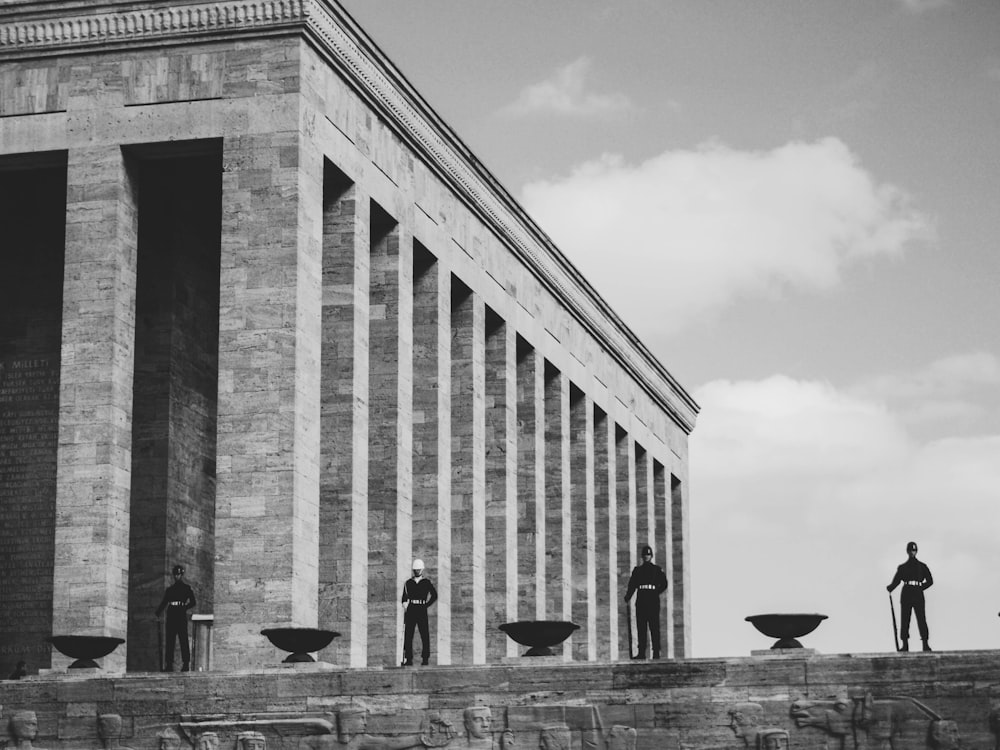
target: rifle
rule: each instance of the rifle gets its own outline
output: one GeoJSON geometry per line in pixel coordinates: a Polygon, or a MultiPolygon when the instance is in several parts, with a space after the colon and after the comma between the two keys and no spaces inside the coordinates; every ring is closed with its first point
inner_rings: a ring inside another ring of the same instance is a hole
{"type": "Polygon", "coordinates": [[[633,644],[632,621],[632,616],[631,607],[627,599],[626,602],[626,619],[627,627],[628,647],[629,659],[633,659],[633,644]]]}
{"type": "Polygon", "coordinates": [[[157,617],[158,652],[158,668],[161,673],[164,668],[163,624],[162,618],[157,617]]]}
{"type": "Polygon", "coordinates": [[[900,650],[900,646],[897,623],[893,600],[891,592],[889,592],[889,598],[892,615],[893,632],[896,650],[898,653],[900,650]]]}

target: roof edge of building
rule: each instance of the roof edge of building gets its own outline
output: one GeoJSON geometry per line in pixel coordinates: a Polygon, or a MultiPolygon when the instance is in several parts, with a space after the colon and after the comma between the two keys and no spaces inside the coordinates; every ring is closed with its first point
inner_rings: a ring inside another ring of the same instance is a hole
{"type": "Polygon", "coordinates": [[[531,270],[539,280],[603,346],[685,433],[692,432],[700,406],[618,315],[492,173],[478,159],[347,11],[331,0],[139,0],[96,3],[86,0],[34,0],[0,7],[0,59],[84,53],[97,49],[160,45],[179,42],[210,41],[218,38],[271,36],[291,32],[304,35],[327,60],[338,68],[373,107],[385,113],[396,131],[531,270]]]}

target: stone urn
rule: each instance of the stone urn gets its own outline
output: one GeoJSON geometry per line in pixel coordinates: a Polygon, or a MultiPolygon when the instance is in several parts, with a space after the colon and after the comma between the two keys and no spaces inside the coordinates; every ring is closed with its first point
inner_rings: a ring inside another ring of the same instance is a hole
{"type": "Polygon", "coordinates": [[[499,628],[518,644],[530,647],[524,656],[546,656],[553,655],[552,648],[566,640],[580,626],[571,622],[550,620],[538,620],[534,621],[521,621],[501,624],[499,628]]]}
{"type": "Polygon", "coordinates": [[[265,629],[260,632],[277,648],[291,653],[282,662],[287,663],[315,662],[310,652],[320,651],[341,634],[334,631],[313,628],[295,627],[265,629]]]}
{"type": "Polygon", "coordinates": [[[809,614],[797,613],[795,614],[764,614],[748,616],[744,619],[751,623],[760,632],[766,636],[778,639],[771,649],[785,649],[802,648],[802,644],[796,639],[814,631],[827,616],[823,614],[809,614]]]}
{"type": "Polygon", "coordinates": [[[56,635],[46,638],[59,652],[68,657],[77,660],[70,664],[68,668],[92,668],[97,669],[101,667],[95,660],[108,655],[119,645],[126,641],[122,638],[103,636],[73,635],[56,635]]]}

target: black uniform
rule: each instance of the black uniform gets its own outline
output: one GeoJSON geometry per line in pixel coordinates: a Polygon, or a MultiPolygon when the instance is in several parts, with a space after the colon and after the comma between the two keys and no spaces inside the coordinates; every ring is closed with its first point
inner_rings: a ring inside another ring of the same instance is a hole
{"type": "Polygon", "coordinates": [[[412,646],[415,627],[419,630],[422,646],[421,658],[422,664],[427,664],[430,656],[430,645],[427,609],[438,599],[436,589],[428,578],[422,575],[419,579],[411,578],[405,581],[402,594],[401,601],[408,604],[404,614],[404,665],[412,664],[412,646]]]}
{"type": "Polygon", "coordinates": [[[659,595],[669,587],[666,577],[662,569],[650,561],[646,561],[634,568],[629,580],[625,600],[628,601],[636,592],[636,616],[638,635],[638,658],[646,658],[647,630],[651,639],[653,658],[660,658],[660,627],[659,623],[660,607],[659,595]]]}
{"type": "Polygon", "coordinates": [[[887,588],[891,593],[901,582],[903,586],[901,596],[901,638],[904,650],[908,647],[911,612],[915,614],[920,635],[926,650],[929,636],[925,613],[925,604],[923,591],[933,585],[932,575],[928,567],[914,556],[898,566],[895,575],[887,588]]]}
{"type": "Polygon", "coordinates": [[[195,596],[190,586],[182,580],[178,580],[167,588],[161,601],[156,611],[158,617],[166,609],[166,635],[165,670],[172,672],[175,641],[179,638],[181,654],[184,670],[188,669],[190,660],[190,651],[187,624],[187,611],[196,606],[195,596]]]}

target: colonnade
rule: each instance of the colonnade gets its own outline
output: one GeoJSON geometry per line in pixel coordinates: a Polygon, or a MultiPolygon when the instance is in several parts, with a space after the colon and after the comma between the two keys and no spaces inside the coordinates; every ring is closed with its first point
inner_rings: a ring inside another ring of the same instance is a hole
{"type": "MultiPolygon", "coordinates": [[[[434,663],[494,663],[519,651],[496,626],[513,620],[568,619],[582,626],[564,648],[574,661],[626,657],[624,585],[640,546],[649,542],[672,584],[663,600],[664,653],[686,654],[686,487],[674,471],[675,455],[623,401],[506,293],[488,298],[476,290],[493,277],[461,278],[447,256],[414,234],[412,205],[394,215],[326,158],[321,169],[297,169],[298,201],[276,200],[280,179],[262,189],[257,161],[273,157],[272,150],[236,137],[223,141],[223,164],[218,373],[217,487],[214,513],[216,662],[223,669],[269,659],[258,630],[275,625],[321,626],[341,633],[321,658],[355,667],[399,663],[402,630],[401,587],[414,557],[422,557],[441,597],[431,613],[434,663]],[[276,226],[299,227],[267,243],[276,226]]],[[[137,212],[133,160],[118,147],[69,152],[53,632],[124,632],[128,617],[129,509],[137,212]]]]}
{"type": "Polygon", "coordinates": [[[508,310],[493,308],[412,232],[329,162],[325,168],[321,451],[319,621],[342,634],[328,650],[330,660],[357,666],[398,662],[402,629],[399,593],[413,557],[423,558],[441,596],[432,614],[433,659],[442,664],[494,662],[518,650],[497,627],[502,622],[530,619],[570,620],[582,626],[566,649],[575,660],[619,658],[625,654],[623,587],[639,546],[650,542],[673,584],[663,607],[664,652],[685,654],[683,540],[685,486],[671,471],[669,449],[647,432],[648,448],[628,428],[642,425],[616,397],[595,402],[593,377],[582,366],[578,383],[557,363],[575,360],[541,329],[519,332],[508,310]]]}

